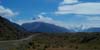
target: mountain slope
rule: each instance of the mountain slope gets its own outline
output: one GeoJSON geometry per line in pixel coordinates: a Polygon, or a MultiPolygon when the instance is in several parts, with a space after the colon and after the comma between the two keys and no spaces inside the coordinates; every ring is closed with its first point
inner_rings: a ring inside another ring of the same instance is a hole
{"type": "Polygon", "coordinates": [[[24,35],[24,33],[21,33],[25,30],[22,28],[18,25],[14,23],[13,23],[6,19],[0,16],[0,40],[10,40],[22,38],[24,35]]]}
{"type": "Polygon", "coordinates": [[[89,28],[84,30],[84,32],[100,32],[100,28],[92,27],[94,28],[89,28]]]}
{"type": "Polygon", "coordinates": [[[21,26],[23,27],[27,30],[31,32],[41,32],[54,33],[54,32],[58,33],[61,32],[59,33],[64,32],[69,32],[71,31],[67,29],[59,26],[57,26],[53,24],[42,22],[35,22],[31,23],[25,23],[21,26]]]}

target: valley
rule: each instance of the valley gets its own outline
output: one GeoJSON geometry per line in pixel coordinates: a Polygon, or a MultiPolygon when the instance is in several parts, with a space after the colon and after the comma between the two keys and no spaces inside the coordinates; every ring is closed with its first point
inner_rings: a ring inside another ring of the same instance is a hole
{"type": "Polygon", "coordinates": [[[60,34],[54,33],[43,33],[35,34],[31,36],[30,36],[27,38],[19,40],[7,41],[3,42],[2,40],[0,43],[0,48],[7,50],[100,50],[100,33],[95,32],[93,33],[88,33],[82,32],[84,33],[80,32],[75,33],[71,33],[65,32],[67,33],[58,33],[60,34]]]}
{"type": "Polygon", "coordinates": [[[0,0],[0,50],[100,50],[100,0],[0,0]]]}
{"type": "Polygon", "coordinates": [[[99,30],[99,28],[94,28],[90,29],[92,28],[86,30],[83,32],[74,32],[74,30],[67,29],[63,27],[59,26],[57,26],[54,24],[47,23],[43,22],[36,22],[20,25],[19,25],[15,23],[11,22],[8,20],[2,17],[0,17],[0,50],[100,50],[100,32],[98,32],[99,30]],[[91,32],[92,31],[94,32],[91,32]]]}

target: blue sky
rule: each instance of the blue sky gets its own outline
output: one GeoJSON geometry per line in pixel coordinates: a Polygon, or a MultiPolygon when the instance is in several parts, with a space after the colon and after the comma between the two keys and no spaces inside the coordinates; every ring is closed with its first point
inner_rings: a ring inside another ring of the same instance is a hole
{"type": "Polygon", "coordinates": [[[48,19],[48,18],[53,20],[54,21],[58,21],[62,22],[66,24],[73,25],[73,26],[82,25],[90,27],[100,27],[100,23],[99,25],[100,19],[100,0],[0,0],[0,15],[12,21],[13,22],[20,24],[27,22],[32,22],[33,20],[33,18],[38,18],[36,17],[43,16],[40,18],[48,19]]]}

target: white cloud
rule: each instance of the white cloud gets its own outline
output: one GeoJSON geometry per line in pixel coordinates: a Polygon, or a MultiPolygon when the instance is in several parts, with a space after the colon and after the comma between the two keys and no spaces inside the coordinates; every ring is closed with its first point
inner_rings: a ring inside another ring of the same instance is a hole
{"type": "Polygon", "coordinates": [[[40,14],[36,17],[36,20],[54,20],[52,18],[46,17],[40,14]]]}
{"type": "Polygon", "coordinates": [[[35,20],[30,19],[32,20],[26,20],[22,19],[24,20],[19,20],[16,22],[14,22],[20,25],[22,25],[24,23],[30,23],[34,21],[35,20]]]}
{"type": "Polygon", "coordinates": [[[43,13],[39,14],[36,18],[32,19],[27,19],[19,20],[16,22],[14,22],[20,25],[22,25],[24,23],[29,23],[38,22],[42,22],[46,23],[53,24],[57,26],[60,26],[66,28],[71,28],[69,26],[71,25],[69,24],[65,25],[67,24],[61,21],[55,20],[51,18],[46,16],[46,17],[41,14],[43,13]]]}
{"type": "Polygon", "coordinates": [[[48,22],[52,23],[53,19],[52,21],[51,18],[47,17],[37,17],[33,20],[34,19],[29,19],[17,20],[17,22],[14,22],[20,25],[24,24],[22,23],[26,23],[39,22],[44,22],[48,23],[48,22]]]}
{"type": "MultiPolygon", "coordinates": [[[[83,21],[84,19],[83,23],[82,23],[85,28],[94,27],[100,27],[100,23],[99,25],[100,21],[100,3],[98,2],[88,2],[82,3],[77,0],[75,2],[75,0],[72,2],[67,3],[69,2],[67,2],[68,0],[66,1],[65,0],[62,2],[61,3],[58,7],[57,11],[54,13],[57,15],[65,15],[72,14],[81,15],[79,16],[75,16],[74,18],[78,17],[82,18],[83,21]],[[72,4],[75,3],[77,4],[72,4]]],[[[79,24],[76,24],[77,27],[79,24]]],[[[71,1],[73,0],[69,0],[70,1],[71,1]]],[[[68,22],[67,24],[69,24],[68,22]]],[[[74,24],[74,26],[75,26],[75,25],[74,24]]]]}
{"type": "Polygon", "coordinates": [[[42,15],[48,14],[44,12],[40,13],[42,15]]]}
{"type": "Polygon", "coordinates": [[[43,16],[45,13],[40,13],[42,14],[37,15],[37,17],[35,17],[32,19],[27,19],[19,20],[15,23],[17,23],[21,25],[24,23],[28,23],[35,22],[48,22],[52,23],[50,22],[54,20],[52,18],[43,16]]]}
{"type": "Polygon", "coordinates": [[[100,23],[99,25],[100,21],[91,21],[93,20],[86,22],[84,25],[85,28],[97,27],[100,27],[100,23]]]}
{"type": "Polygon", "coordinates": [[[5,7],[0,5],[0,15],[4,17],[11,17],[17,15],[19,14],[17,12],[13,12],[11,9],[7,8],[5,8],[5,7]]]}
{"type": "Polygon", "coordinates": [[[80,18],[83,18],[84,22],[81,24],[83,25],[85,29],[93,27],[100,27],[100,16],[90,16],[92,15],[88,16],[90,15],[87,16],[81,15],[80,18]]]}
{"type": "Polygon", "coordinates": [[[81,4],[68,5],[60,5],[58,8],[58,12],[57,10],[56,14],[67,14],[71,13],[74,14],[78,14],[89,15],[93,15],[100,14],[100,3],[79,3],[81,4]]]}
{"type": "Polygon", "coordinates": [[[65,0],[60,4],[69,4],[78,3],[78,0],[65,0]]]}
{"type": "MultiPolygon", "coordinates": [[[[84,21],[86,22],[82,23],[84,27],[85,28],[96,27],[100,27],[100,23],[99,25],[100,21],[100,15],[99,17],[100,13],[100,3],[95,3],[91,2],[93,3],[88,2],[86,3],[82,3],[69,5],[67,4],[59,5],[58,10],[59,11],[55,12],[58,16],[59,13],[60,15],[73,14],[80,15],[80,17],[82,17],[84,21]],[[91,16],[88,16],[89,15],[91,16]],[[97,15],[98,15],[98,16],[97,17],[97,15]],[[83,17],[84,17],[85,18],[83,18],[83,17]]],[[[79,16],[78,15],[78,17],[79,17],[79,16]]],[[[78,25],[78,24],[77,23],[77,25],[78,25]]]]}

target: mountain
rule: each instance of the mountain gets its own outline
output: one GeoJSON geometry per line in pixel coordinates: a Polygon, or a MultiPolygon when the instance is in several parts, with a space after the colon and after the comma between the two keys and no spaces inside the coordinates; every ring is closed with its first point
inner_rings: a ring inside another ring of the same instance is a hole
{"type": "Polygon", "coordinates": [[[65,32],[69,32],[71,31],[63,27],[55,25],[56,24],[45,23],[47,22],[43,22],[37,21],[39,22],[26,23],[22,24],[22,28],[23,26],[27,31],[34,32],[41,32],[54,33],[60,33],[65,32]]]}
{"type": "Polygon", "coordinates": [[[73,27],[72,30],[75,32],[100,32],[100,27],[85,27],[82,25],[81,25],[77,27],[73,27]]]}
{"type": "Polygon", "coordinates": [[[72,32],[81,32],[85,29],[83,25],[78,25],[80,26],[70,28],[74,31],[72,32]]]}
{"type": "Polygon", "coordinates": [[[100,28],[94,27],[93,28],[89,28],[82,31],[84,32],[100,32],[100,28]]]}
{"type": "Polygon", "coordinates": [[[11,40],[16,39],[23,38],[25,34],[23,32],[26,30],[24,29],[20,26],[14,23],[13,23],[6,19],[0,16],[0,40],[11,40]]]}

